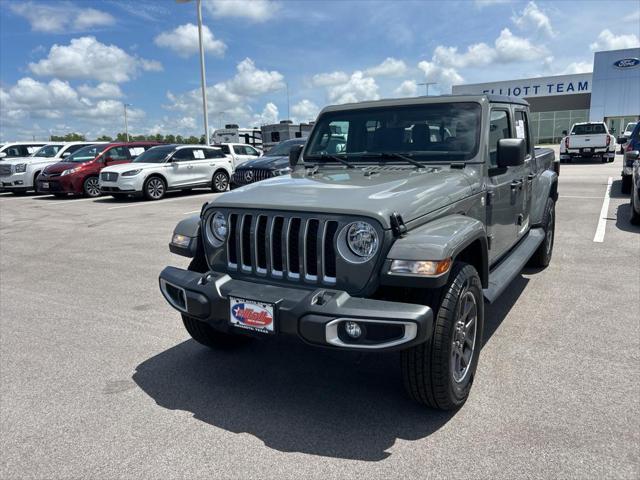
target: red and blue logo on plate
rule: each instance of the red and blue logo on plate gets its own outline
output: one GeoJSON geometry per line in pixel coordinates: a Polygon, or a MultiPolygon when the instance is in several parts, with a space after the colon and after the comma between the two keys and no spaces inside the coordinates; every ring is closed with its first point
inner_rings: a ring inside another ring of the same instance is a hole
{"type": "Polygon", "coordinates": [[[232,307],[231,312],[234,319],[239,322],[246,325],[265,328],[273,323],[273,317],[270,311],[267,309],[255,304],[237,303],[232,307]]]}

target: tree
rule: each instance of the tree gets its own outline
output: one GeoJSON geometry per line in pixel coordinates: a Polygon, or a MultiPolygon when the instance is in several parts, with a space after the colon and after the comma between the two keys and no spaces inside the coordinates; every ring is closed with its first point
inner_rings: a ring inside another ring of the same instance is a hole
{"type": "Polygon", "coordinates": [[[116,139],[119,142],[125,142],[127,141],[126,134],[121,132],[116,134],[116,139]]]}
{"type": "Polygon", "coordinates": [[[164,136],[161,134],[159,133],[158,132],[152,140],[154,140],[158,142],[163,142],[164,140],[164,136]]]}
{"type": "Polygon", "coordinates": [[[50,136],[50,141],[84,141],[85,139],[86,138],[82,135],[77,133],[71,132],[73,133],[68,133],[63,136],[59,136],[53,135],[50,136]]]}
{"type": "Polygon", "coordinates": [[[164,137],[164,141],[171,144],[176,143],[176,138],[174,135],[170,134],[164,137]]]}
{"type": "Polygon", "coordinates": [[[95,140],[98,141],[103,141],[112,142],[113,140],[113,138],[109,136],[105,135],[102,135],[95,140]]]}
{"type": "Polygon", "coordinates": [[[197,144],[199,143],[199,139],[196,137],[192,135],[191,136],[186,139],[185,138],[185,143],[190,144],[197,144]]]}
{"type": "Polygon", "coordinates": [[[177,135],[175,138],[175,142],[178,144],[182,144],[186,142],[185,141],[184,139],[181,135],[177,135]]]}

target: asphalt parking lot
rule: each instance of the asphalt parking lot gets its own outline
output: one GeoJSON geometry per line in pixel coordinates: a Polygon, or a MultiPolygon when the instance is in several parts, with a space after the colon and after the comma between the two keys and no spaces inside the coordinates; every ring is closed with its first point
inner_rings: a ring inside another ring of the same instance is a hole
{"type": "Polygon", "coordinates": [[[397,354],[355,354],[314,349],[286,340],[258,342],[236,352],[211,352],[190,340],[178,317],[158,292],[157,275],[165,265],[187,266],[188,260],[169,253],[167,246],[174,224],[213,197],[205,191],[171,195],[159,202],[116,201],[109,198],[60,200],[52,197],[0,195],[0,478],[389,478],[393,477],[444,478],[639,478],[640,469],[640,229],[629,224],[629,199],[620,193],[620,155],[613,164],[590,163],[562,165],[554,258],[546,271],[524,271],[496,303],[487,307],[484,344],[474,388],[467,404],[455,414],[422,409],[404,397],[397,354]],[[599,222],[608,180],[612,178],[610,202],[599,222]],[[604,223],[604,237],[597,239],[598,223],[604,223]]]}

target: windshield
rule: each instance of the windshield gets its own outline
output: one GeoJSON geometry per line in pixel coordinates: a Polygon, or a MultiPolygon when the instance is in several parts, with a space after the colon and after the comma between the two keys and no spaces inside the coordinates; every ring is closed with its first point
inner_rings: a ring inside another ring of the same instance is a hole
{"type": "Polygon", "coordinates": [[[636,123],[629,123],[626,127],[626,128],[624,133],[632,133],[636,125],[636,123]]]}
{"type": "Polygon", "coordinates": [[[270,156],[268,157],[277,156],[288,156],[290,151],[293,146],[298,145],[304,145],[305,140],[293,140],[289,141],[285,141],[275,146],[270,150],[263,156],[270,156]]]}
{"type": "Polygon", "coordinates": [[[134,159],[132,163],[163,163],[168,155],[176,149],[173,147],[161,146],[163,147],[154,147],[147,150],[134,159]]]}
{"type": "Polygon", "coordinates": [[[574,125],[571,134],[574,135],[601,134],[605,134],[606,133],[604,124],[600,123],[596,123],[594,124],[590,124],[574,125]]]}
{"type": "Polygon", "coordinates": [[[478,149],[481,121],[481,108],[479,104],[468,102],[457,102],[453,103],[439,103],[394,107],[370,108],[358,110],[349,110],[327,113],[321,116],[307,144],[304,157],[311,159],[329,155],[338,155],[350,161],[372,157],[394,161],[398,160],[397,154],[408,156],[420,161],[443,161],[468,160],[475,156],[478,149]]]}
{"type": "Polygon", "coordinates": [[[43,147],[36,151],[33,155],[35,157],[41,157],[50,158],[55,156],[59,152],[63,145],[48,145],[43,147]]]}
{"type": "Polygon", "coordinates": [[[105,145],[93,145],[85,147],[78,150],[62,161],[69,162],[75,162],[80,163],[90,161],[94,159],[105,149],[105,145]]]}

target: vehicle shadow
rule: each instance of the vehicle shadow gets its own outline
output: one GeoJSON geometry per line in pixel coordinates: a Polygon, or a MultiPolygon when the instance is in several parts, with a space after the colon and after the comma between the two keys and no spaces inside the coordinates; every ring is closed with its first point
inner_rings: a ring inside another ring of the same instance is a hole
{"type": "Polygon", "coordinates": [[[632,208],[630,203],[623,203],[618,206],[616,213],[616,222],[615,224],[617,229],[624,231],[636,233],[640,233],[640,226],[635,225],[631,224],[630,220],[631,214],[631,208],[632,208]]]}
{"type": "Polygon", "coordinates": [[[622,181],[621,179],[617,179],[612,182],[611,190],[610,193],[610,197],[613,198],[624,198],[629,199],[631,195],[622,193],[622,181]]]}
{"type": "MultiPolygon", "coordinates": [[[[115,198],[109,195],[104,195],[96,198],[95,203],[116,204],[126,203],[149,202],[149,201],[141,195],[132,195],[119,198],[115,198]]],[[[198,196],[206,194],[213,194],[210,189],[191,189],[189,190],[180,190],[167,192],[164,198],[157,201],[160,202],[172,198],[176,198],[190,196],[198,196]]]]}
{"type": "MultiPolygon", "coordinates": [[[[248,433],[258,438],[270,448],[284,452],[298,452],[329,457],[379,462],[391,455],[388,451],[398,438],[411,441],[427,437],[445,425],[456,413],[428,409],[411,401],[404,392],[400,369],[399,353],[357,353],[314,348],[292,339],[279,338],[262,341],[258,340],[237,351],[212,351],[191,340],[185,341],[139,364],[132,378],[138,386],[163,408],[189,411],[196,418],[213,426],[235,433],[248,433]]],[[[487,306],[484,344],[494,334],[526,286],[528,280],[519,276],[496,303],[487,306]]]]}

